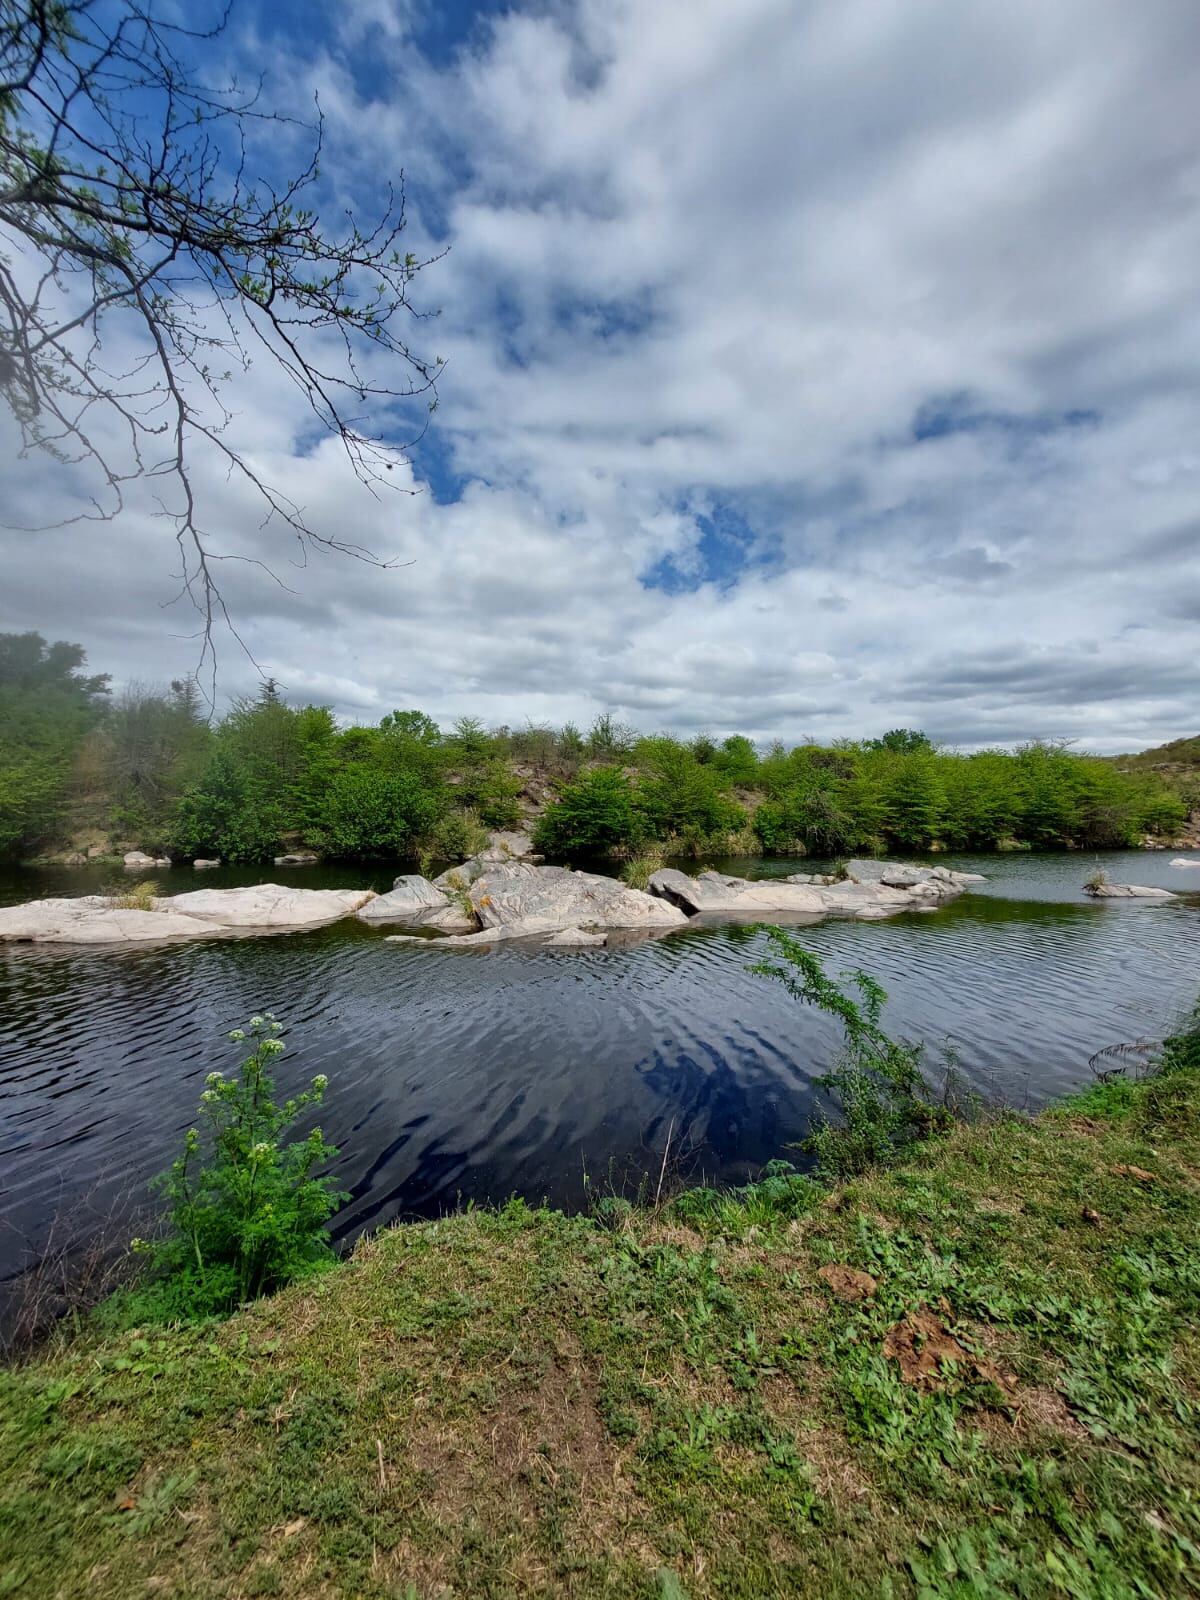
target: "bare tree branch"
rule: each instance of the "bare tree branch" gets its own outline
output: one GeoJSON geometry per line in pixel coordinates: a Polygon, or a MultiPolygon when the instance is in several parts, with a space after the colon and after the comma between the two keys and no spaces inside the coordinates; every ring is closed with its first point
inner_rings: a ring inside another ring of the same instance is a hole
{"type": "Polygon", "coordinates": [[[374,554],[310,524],[302,507],[263,478],[230,437],[231,414],[220,398],[226,382],[264,356],[287,374],[324,430],[339,439],[354,473],[373,493],[407,457],[435,406],[440,359],[429,361],[408,343],[408,324],[422,319],[409,298],[413,281],[430,262],[399,248],[406,224],[403,175],[387,190],[377,221],[362,226],[349,213],[333,231],[304,203],[319,183],[325,131],[319,105],[310,124],[259,107],[260,86],[211,88],[199,80],[191,60],[224,31],[229,11],[220,9],[208,28],[178,26],[154,16],[152,0],[0,0],[0,389],[17,420],[25,453],[37,447],[99,476],[99,493],[72,521],[109,521],[125,508],[124,487],[137,479],[165,480],[160,513],[172,523],[181,556],[181,583],[200,612],[201,663],[214,663],[213,624],[228,616],[213,574],[214,553],[202,522],[193,469],[197,449],[213,448],[265,503],[264,523],[277,523],[298,540],[376,563],[374,554]],[[252,175],[254,137],[285,125],[309,132],[310,154],[295,176],[279,181],[252,175]],[[416,433],[400,446],[383,436],[400,425],[416,433]],[[129,348],[114,371],[103,363],[129,348]],[[413,403],[427,420],[414,428],[413,403]],[[123,445],[113,448],[114,419],[123,445]]]}

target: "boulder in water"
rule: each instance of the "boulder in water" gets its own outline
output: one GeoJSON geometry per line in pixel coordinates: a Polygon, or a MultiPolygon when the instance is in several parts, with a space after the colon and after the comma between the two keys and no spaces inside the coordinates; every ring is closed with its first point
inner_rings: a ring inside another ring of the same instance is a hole
{"type": "Polygon", "coordinates": [[[1156,901],[1169,901],[1177,898],[1171,891],[1151,886],[1099,882],[1084,884],[1084,892],[1095,898],[1131,898],[1156,901]]]}
{"type": "Polygon", "coordinates": [[[566,928],[599,929],[666,929],[684,924],[686,918],[676,905],[610,878],[566,868],[513,861],[492,866],[471,883],[468,892],[482,928],[487,929],[502,927],[521,937],[523,929],[538,934],[566,928]]]}
{"type": "Polygon", "coordinates": [[[216,930],[190,917],[162,909],[147,910],[122,907],[114,897],[92,896],[43,900],[0,909],[0,942],[87,944],[125,944],[194,939],[212,936],[216,930]]]}
{"type": "Polygon", "coordinates": [[[273,884],[264,884],[244,887],[192,891],[157,901],[157,907],[207,923],[232,928],[276,929],[311,927],[335,921],[351,914],[376,897],[373,890],[304,889],[273,884]]]}
{"type": "Polygon", "coordinates": [[[467,933],[477,930],[478,924],[475,914],[462,903],[462,898],[444,892],[419,875],[412,874],[396,877],[392,890],[371,900],[357,911],[358,918],[368,923],[393,922],[414,926],[434,927],[453,934],[467,933]]]}

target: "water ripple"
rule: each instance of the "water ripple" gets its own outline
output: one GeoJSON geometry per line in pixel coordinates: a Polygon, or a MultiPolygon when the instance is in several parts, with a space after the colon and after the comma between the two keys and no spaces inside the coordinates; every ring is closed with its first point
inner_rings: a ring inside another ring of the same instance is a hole
{"type": "MultiPolygon", "coordinates": [[[[320,1071],[332,1079],[322,1125],[341,1150],[335,1176],[351,1196],[336,1229],[343,1236],[400,1215],[437,1213],[465,1199],[498,1200],[514,1193],[570,1206],[582,1203],[584,1171],[599,1180],[657,1170],[668,1134],[696,1173],[737,1181],[802,1137],[813,1107],[813,1081],[837,1052],[837,1028],[747,969],[762,951],[762,937],[744,928],[688,929],[665,940],[605,951],[470,954],[386,943],[378,933],[350,923],[298,935],[124,951],[0,946],[0,1220],[0,1271],[11,1270],[43,1237],[57,1206],[85,1192],[140,1184],[171,1159],[207,1072],[233,1060],[224,1032],[265,1007],[285,1020],[289,1049],[277,1065],[280,1088],[289,1092],[320,1071]]],[[[940,912],[872,924],[829,922],[804,929],[801,938],[835,970],[864,966],[889,990],[886,1025],[899,1034],[954,1048],[967,1078],[989,1092],[1034,1103],[1086,1079],[1088,1056],[1112,1042],[1162,1033],[1200,986],[1200,920],[1195,899],[1172,905],[1091,905],[1077,894],[1088,864],[1066,856],[986,865],[995,880],[940,912]]],[[[1112,875],[1171,882],[1164,865],[1140,856],[1110,867],[1112,875]]],[[[8,878],[0,898],[29,897],[28,878],[8,878]]]]}

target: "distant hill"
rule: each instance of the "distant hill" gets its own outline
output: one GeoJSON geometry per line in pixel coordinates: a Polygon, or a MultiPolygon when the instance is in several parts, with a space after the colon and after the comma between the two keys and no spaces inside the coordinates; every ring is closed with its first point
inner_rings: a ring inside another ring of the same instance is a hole
{"type": "MultiPolygon", "coordinates": [[[[1152,771],[1179,796],[1191,813],[1194,825],[1200,809],[1200,735],[1177,739],[1142,752],[1110,758],[1116,768],[1124,772],[1152,771]]],[[[1180,842],[1187,842],[1190,835],[1180,842]]]]}
{"type": "Polygon", "coordinates": [[[1113,758],[1122,765],[1150,766],[1169,765],[1184,765],[1188,766],[1200,764],[1200,734],[1177,739],[1164,744],[1135,754],[1121,755],[1113,758]]]}

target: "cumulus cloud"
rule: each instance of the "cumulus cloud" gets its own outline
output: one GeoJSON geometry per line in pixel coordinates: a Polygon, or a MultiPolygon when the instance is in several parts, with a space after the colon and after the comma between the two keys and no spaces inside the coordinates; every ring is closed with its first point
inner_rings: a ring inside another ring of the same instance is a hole
{"type": "MultiPolygon", "coordinates": [[[[374,501],[352,483],[332,446],[314,447],[287,384],[257,368],[237,398],[239,439],[330,530],[395,559],[392,571],[315,553],[299,568],[246,491],[209,463],[203,480],[222,549],[269,565],[227,564],[225,595],[256,660],[291,692],[367,720],[403,703],[498,721],[583,719],[606,707],[643,726],[819,739],[909,723],[962,746],[1054,735],[1117,750],[1195,731],[1200,652],[1195,264],[1200,257],[1200,161],[1193,136],[1200,91],[1200,17],[1188,0],[1081,0],[967,8],[948,0],[660,0],[566,0],[479,17],[454,50],[428,51],[408,0],[373,0],[280,74],[320,92],[344,185],[361,194],[385,164],[409,170],[415,235],[450,252],[423,287],[444,309],[427,336],[449,362],[435,427],[401,492],[374,501]]],[[[187,607],[172,606],[170,535],[144,496],[115,526],[4,538],[0,622],[80,639],[117,676],[170,676],[190,666],[187,607]]],[[[69,504],[79,485],[31,462],[9,474],[9,501],[69,504]]],[[[227,644],[220,664],[226,693],[251,687],[254,670],[227,644]]]]}

